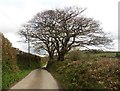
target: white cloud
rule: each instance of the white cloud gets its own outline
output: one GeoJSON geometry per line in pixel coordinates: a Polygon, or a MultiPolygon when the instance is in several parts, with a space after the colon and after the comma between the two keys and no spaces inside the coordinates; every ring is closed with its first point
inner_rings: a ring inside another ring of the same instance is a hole
{"type": "MultiPolygon", "coordinates": [[[[9,38],[9,39],[13,44],[14,46],[24,50],[26,50],[26,48],[19,43],[16,42],[18,37],[17,38],[16,32],[18,32],[21,25],[22,24],[26,22],[32,18],[35,14],[43,10],[50,9],[58,8],[62,8],[66,6],[76,6],[86,8],[88,9],[84,12],[84,16],[85,15],[89,17],[92,17],[97,20],[98,20],[102,23],[103,31],[107,32],[111,32],[112,36],[116,39],[118,38],[118,18],[118,0],[114,1],[116,0],[1,0],[0,3],[0,31],[5,34],[5,36],[9,38]]],[[[117,46],[117,43],[116,44],[117,46]]],[[[116,46],[115,47],[116,49],[116,46]]]]}

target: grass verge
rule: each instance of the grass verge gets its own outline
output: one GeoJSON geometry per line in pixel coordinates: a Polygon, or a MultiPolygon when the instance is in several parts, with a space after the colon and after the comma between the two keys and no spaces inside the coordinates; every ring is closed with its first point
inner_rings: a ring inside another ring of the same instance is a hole
{"type": "Polygon", "coordinates": [[[3,73],[2,76],[3,74],[2,81],[2,87],[3,89],[7,89],[14,85],[14,84],[26,76],[32,71],[30,70],[22,70],[24,71],[20,71],[15,73],[3,73]]]}

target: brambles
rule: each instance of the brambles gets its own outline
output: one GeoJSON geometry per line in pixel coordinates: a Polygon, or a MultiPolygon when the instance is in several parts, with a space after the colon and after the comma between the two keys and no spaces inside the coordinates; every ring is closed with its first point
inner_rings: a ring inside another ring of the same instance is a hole
{"type": "Polygon", "coordinates": [[[120,78],[119,80],[120,74],[120,67],[118,66],[119,62],[120,61],[116,58],[100,58],[102,59],[98,59],[95,61],[94,59],[90,59],[90,61],[84,61],[84,63],[79,61],[72,61],[60,62],[54,63],[51,67],[51,68],[53,71],[52,67],[54,67],[54,72],[51,71],[54,75],[57,80],[62,84],[63,88],[68,89],[110,89],[115,90],[120,89],[120,78]]]}

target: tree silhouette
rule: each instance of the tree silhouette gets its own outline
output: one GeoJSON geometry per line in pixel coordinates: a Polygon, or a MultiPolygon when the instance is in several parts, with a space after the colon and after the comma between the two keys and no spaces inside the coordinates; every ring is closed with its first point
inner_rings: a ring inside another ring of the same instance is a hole
{"type": "MultiPolygon", "coordinates": [[[[30,39],[36,51],[39,51],[41,48],[47,51],[49,55],[50,59],[53,59],[54,54],[57,53],[58,60],[59,60],[63,61],[64,59],[65,54],[66,54],[74,47],[79,47],[77,46],[83,47],[94,45],[94,46],[103,45],[105,46],[111,43],[112,41],[109,37],[108,38],[104,32],[103,32],[101,27],[99,21],[97,21],[92,18],[88,18],[82,15],[82,11],[83,12],[86,10],[75,7],[77,8],[67,7],[69,8],[51,10],[47,10],[39,13],[34,16],[30,21],[23,25],[28,25],[27,28],[29,33],[30,39]]],[[[26,37],[27,36],[27,32],[25,27],[24,29],[20,30],[20,34],[26,37]]]]}

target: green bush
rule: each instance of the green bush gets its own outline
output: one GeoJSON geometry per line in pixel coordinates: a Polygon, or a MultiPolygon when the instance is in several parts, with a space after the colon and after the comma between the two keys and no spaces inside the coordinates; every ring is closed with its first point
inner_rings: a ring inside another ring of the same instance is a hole
{"type": "Polygon", "coordinates": [[[82,54],[80,50],[79,49],[75,49],[71,51],[66,55],[66,59],[68,60],[75,61],[82,60],[82,54]]]}

